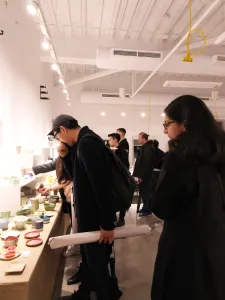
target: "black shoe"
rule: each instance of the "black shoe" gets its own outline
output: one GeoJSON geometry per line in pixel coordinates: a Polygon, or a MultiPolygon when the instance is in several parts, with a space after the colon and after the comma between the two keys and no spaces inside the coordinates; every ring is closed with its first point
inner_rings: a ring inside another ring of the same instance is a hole
{"type": "Polygon", "coordinates": [[[120,218],[116,223],[115,221],[115,225],[114,223],[115,227],[121,227],[125,225],[125,220],[123,219],[121,220],[120,218]]]}
{"type": "Polygon", "coordinates": [[[80,282],[81,282],[81,266],[80,264],[80,268],[79,268],[77,273],[70,278],[68,279],[67,284],[67,285],[71,285],[76,284],[80,282]]]}

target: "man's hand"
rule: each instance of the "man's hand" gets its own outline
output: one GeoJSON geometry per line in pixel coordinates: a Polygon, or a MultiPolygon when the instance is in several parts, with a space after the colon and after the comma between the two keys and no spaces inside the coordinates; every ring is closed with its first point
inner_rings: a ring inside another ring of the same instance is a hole
{"type": "Polygon", "coordinates": [[[57,149],[58,153],[60,157],[65,157],[68,153],[69,151],[66,145],[62,143],[61,142],[57,149]]]}
{"type": "Polygon", "coordinates": [[[103,243],[101,242],[112,244],[112,243],[114,239],[114,230],[110,231],[106,231],[101,228],[101,231],[99,240],[99,244],[103,243]]]}

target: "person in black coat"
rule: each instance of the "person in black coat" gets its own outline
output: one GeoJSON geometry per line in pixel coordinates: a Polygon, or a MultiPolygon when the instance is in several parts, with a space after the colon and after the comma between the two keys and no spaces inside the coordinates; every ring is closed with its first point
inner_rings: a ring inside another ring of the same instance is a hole
{"type": "Polygon", "coordinates": [[[154,214],[165,221],[159,243],[152,286],[152,300],[225,300],[225,286],[224,282],[225,274],[225,173],[225,133],[218,125],[212,114],[203,101],[193,96],[184,95],[171,102],[165,110],[164,132],[170,137],[170,150],[165,159],[162,168],[157,188],[152,199],[152,210],[154,214]]]}
{"type": "MultiPolygon", "coordinates": [[[[108,135],[109,139],[109,145],[112,150],[116,152],[115,153],[124,164],[129,171],[129,165],[130,167],[128,153],[120,143],[119,144],[120,139],[120,135],[117,133],[113,133],[108,135]]],[[[120,227],[125,225],[125,220],[126,210],[121,210],[120,213],[119,218],[115,224],[116,227],[120,227]]]]}
{"type": "Polygon", "coordinates": [[[118,128],[116,134],[117,132],[120,136],[120,146],[124,148],[127,152],[129,156],[129,144],[126,138],[125,139],[126,133],[126,129],[124,128],[118,128]]]}
{"type": "Polygon", "coordinates": [[[52,130],[48,135],[54,135],[61,143],[58,149],[59,155],[64,158],[64,162],[68,169],[73,166],[71,173],[73,174],[75,202],[78,227],[78,233],[100,230],[100,235],[99,242],[83,245],[82,247],[86,258],[82,260],[82,280],[79,289],[70,297],[62,297],[62,299],[88,299],[93,288],[96,292],[99,300],[118,300],[122,294],[117,288],[116,295],[110,288],[110,280],[108,266],[109,256],[111,252],[114,235],[114,227],[115,213],[111,197],[112,185],[111,161],[109,158],[109,153],[103,141],[101,142],[96,134],[87,127],[80,128],[76,119],[68,115],[60,115],[54,121],[52,130]],[[76,148],[74,155],[72,157],[73,161],[71,164],[71,156],[65,143],[72,147],[77,141],[76,148]]]}
{"type": "Polygon", "coordinates": [[[148,141],[148,135],[145,133],[140,133],[139,136],[139,142],[141,146],[136,161],[134,168],[133,176],[138,178],[138,179],[140,186],[140,192],[142,199],[143,203],[143,207],[142,208],[139,212],[139,216],[147,216],[152,214],[151,209],[151,197],[152,191],[151,186],[151,182],[154,166],[154,150],[151,141],[148,141]]]}

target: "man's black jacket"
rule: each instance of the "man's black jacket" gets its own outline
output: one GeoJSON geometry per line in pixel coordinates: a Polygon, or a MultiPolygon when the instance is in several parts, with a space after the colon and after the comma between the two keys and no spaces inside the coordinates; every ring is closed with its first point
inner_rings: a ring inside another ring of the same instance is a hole
{"type": "Polygon", "coordinates": [[[117,151],[116,149],[115,153],[123,163],[126,167],[128,170],[130,165],[129,164],[128,153],[124,148],[119,145],[117,151]]]}
{"type": "Polygon", "coordinates": [[[108,151],[103,142],[95,138],[96,134],[87,127],[83,127],[79,134],[77,144],[75,148],[73,148],[72,153],[68,154],[63,160],[66,168],[68,171],[68,168],[73,175],[75,203],[76,207],[76,212],[78,223],[78,232],[82,232],[99,230],[101,226],[105,230],[113,230],[114,228],[115,215],[111,198],[112,187],[111,162],[108,151]]]}
{"type": "Polygon", "coordinates": [[[154,149],[150,141],[148,141],[141,147],[136,161],[134,169],[133,176],[136,177],[143,179],[149,179],[152,177],[152,173],[154,168],[154,149]]]}

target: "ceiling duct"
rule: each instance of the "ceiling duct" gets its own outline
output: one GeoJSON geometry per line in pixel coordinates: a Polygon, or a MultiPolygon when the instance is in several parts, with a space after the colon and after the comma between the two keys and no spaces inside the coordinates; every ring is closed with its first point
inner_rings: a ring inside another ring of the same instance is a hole
{"type": "Polygon", "coordinates": [[[212,58],[212,64],[225,63],[225,55],[214,55],[212,58]]]}
{"type": "Polygon", "coordinates": [[[121,97],[121,95],[120,94],[112,93],[102,93],[102,98],[126,98],[130,98],[130,94],[125,94],[125,88],[124,91],[123,97],[121,97]]]}
{"type": "Polygon", "coordinates": [[[101,47],[97,49],[97,54],[96,63],[98,68],[109,69],[126,70],[149,71],[153,69],[161,62],[162,58],[162,52],[156,51],[147,51],[128,49],[118,49],[101,47]]]}
{"type": "Polygon", "coordinates": [[[163,85],[164,89],[165,87],[170,88],[192,88],[201,89],[199,88],[208,89],[214,89],[219,87],[222,86],[223,82],[212,82],[194,81],[173,81],[167,80],[163,85]]]}

